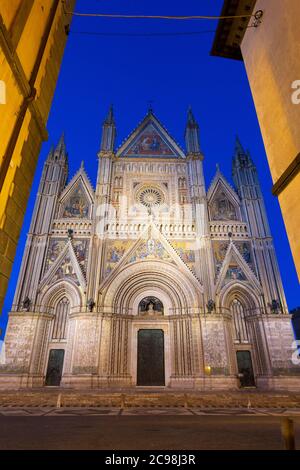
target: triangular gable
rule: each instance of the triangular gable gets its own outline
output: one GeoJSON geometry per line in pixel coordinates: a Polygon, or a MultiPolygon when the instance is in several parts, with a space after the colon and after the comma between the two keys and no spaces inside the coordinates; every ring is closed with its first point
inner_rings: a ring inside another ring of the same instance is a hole
{"type": "Polygon", "coordinates": [[[229,184],[219,170],[218,170],[210,187],[207,193],[208,202],[210,218],[212,220],[241,220],[240,204],[240,200],[237,194],[229,184]]]}
{"type": "Polygon", "coordinates": [[[111,272],[109,274],[104,281],[101,289],[108,284],[117,272],[124,267],[132,263],[155,260],[162,262],[166,262],[177,265],[181,270],[185,271],[189,278],[193,278],[193,282],[197,281],[198,288],[202,289],[202,287],[199,280],[189,267],[184,262],[176,251],[153,223],[151,222],[142,234],[140,238],[127,250],[111,272]]]}
{"type": "Polygon", "coordinates": [[[72,241],[69,240],[54,263],[51,266],[46,273],[40,284],[40,288],[42,288],[46,285],[52,284],[60,280],[68,280],[82,287],[86,287],[86,282],[84,274],[79,264],[76,254],[72,245],[72,241]]]}
{"type": "Polygon", "coordinates": [[[148,113],[147,115],[140,125],[135,129],[118,150],[116,155],[120,157],[141,157],[139,158],[147,157],[170,158],[185,158],[185,154],[179,146],[169,134],[156,117],[152,113],[148,113]]]}
{"type": "Polygon", "coordinates": [[[214,196],[221,188],[228,193],[228,197],[229,195],[235,203],[239,205],[240,204],[240,200],[238,195],[231,186],[226,179],[219,169],[218,169],[213,179],[207,192],[207,197],[208,201],[211,201],[214,196]]]}
{"type": "Polygon", "coordinates": [[[221,268],[219,274],[216,285],[216,290],[219,290],[226,284],[233,281],[234,282],[240,281],[249,282],[259,291],[261,290],[260,285],[255,275],[247,263],[244,259],[240,252],[231,240],[221,268]]]}
{"type": "Polygon", "coordinates": [[[83,167],[80,168],[80,169],[72,179],[62,193],[60,197],[60,202],[59,217],[66,218],[91,218],[91,209],[93,202],[94,196],[94,192],[92,187],[83,167]]]}

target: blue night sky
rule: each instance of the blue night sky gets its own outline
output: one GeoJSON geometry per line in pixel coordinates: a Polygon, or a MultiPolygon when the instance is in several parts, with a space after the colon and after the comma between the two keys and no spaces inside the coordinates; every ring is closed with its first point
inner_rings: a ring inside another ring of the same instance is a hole
{"type": "MultiPolygon", "coordinates": [[[[214,36],[212,32],[199,35],[126,36],[125,34],[190,32],[215,30],[217,21],[198,20],[182,21],[109,19],[74,17],[48,124],[49,140],[43,144],[27,210],[0,325],[4,330],[12,301],[36,194],[43,164],[52,144],[56,144],[61,134],[65,130],[67,148],[69,156],[69,177],[76,173],[82,159],[91,180],[95,186],[97,166],[96,154],[99,149],[102,122],[111,103],[113,103],[117,127],[117,145],[119,145],[145,115],[150,101],[156,114],[177,142],[184,146],[183,136],[188,105],[192,105],[193,111],[199,123],[201,144],[205,156],[204,169],[207,188],[212,180],[218,162],[223,174],[231,181],[231,161],[236,133],[245,147],[249,149],[258,169],[288,304],[291,310],[299,304],[300,290],[278,202],[271,194],[272,182],[249,86],[243,63],[209,56],[214,36]],[[101,33],[97,35],[74,34],[83,31],[101,33]]],[[[176,0],[129,1],[119,0],[77,0],[76,12],[89,12],[131,14],[194,15],[219,15],[224,0],[187,0],[183,3],[176,0]]]]}

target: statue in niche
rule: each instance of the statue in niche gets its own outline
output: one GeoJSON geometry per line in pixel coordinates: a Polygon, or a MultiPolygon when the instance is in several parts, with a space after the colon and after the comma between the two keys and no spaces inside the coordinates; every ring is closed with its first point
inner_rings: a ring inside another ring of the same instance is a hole
{"type": "Polygon", "coordinates": [[[144,315],[163,315],[163,305],[162,303],[158,298],[154,297],[144,297],[139,304],[138,310],[139,314],[144,315]]]}
{"type": "Polygon", "coordinates": [[[155,313],[154,306],[154,305],[151,301],[148,305],[147,309],[147,313],[151,315],[155,313]]]}

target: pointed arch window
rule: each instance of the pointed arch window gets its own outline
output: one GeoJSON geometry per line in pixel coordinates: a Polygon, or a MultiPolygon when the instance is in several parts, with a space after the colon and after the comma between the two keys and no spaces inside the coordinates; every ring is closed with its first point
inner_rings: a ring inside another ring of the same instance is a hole
{"type": "Polygon", "coordinates": [[[246,320],[246,311],[245,306],[241,303],[239,299],[235,298],[231,304],[230,309],[232,314],[234,326],[234,339],[236,342],[243,343],[249,342],[249,337],[248,328],[246,320]]]}
{"type": "Polygon", "coordinates": [[[65,340],[67,335],[67,327],[68,317],[70,310],[70,303],[67,297],[63,297],[56,306],[55,310],[55,314],[53,323],[52,334],[52,340],[65,340]]]}

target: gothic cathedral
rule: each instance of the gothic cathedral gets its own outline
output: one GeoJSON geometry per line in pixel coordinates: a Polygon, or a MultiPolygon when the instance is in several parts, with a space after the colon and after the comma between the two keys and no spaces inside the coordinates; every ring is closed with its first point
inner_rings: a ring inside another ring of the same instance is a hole
{"type": "Polygon", "coordinates": [[[189,109],[185,133],[186,151],[182,150],[150,109],[143,120],[116,151],[115,146],[116,128],[111,108],[103,125],[96,189],[92,187],[83,165],[67,184],[68,164],[64,137],[50,153],[44,165],[5,339],[5,360],[0,367],[0,387],[19,388],[48,386],[113,389],[143,387],[159,387],[167,389],[224,390],[252,387],[260,389],[298,389],[300,380],[297,367],[292,362],[294,338],[263,199],[254,163],[237,138],[232,164],[233,186],[229,184],[218,168],[208,191],[205,187],[203,172],[203,155],[200,148],[198,123],[189,109]]]}

